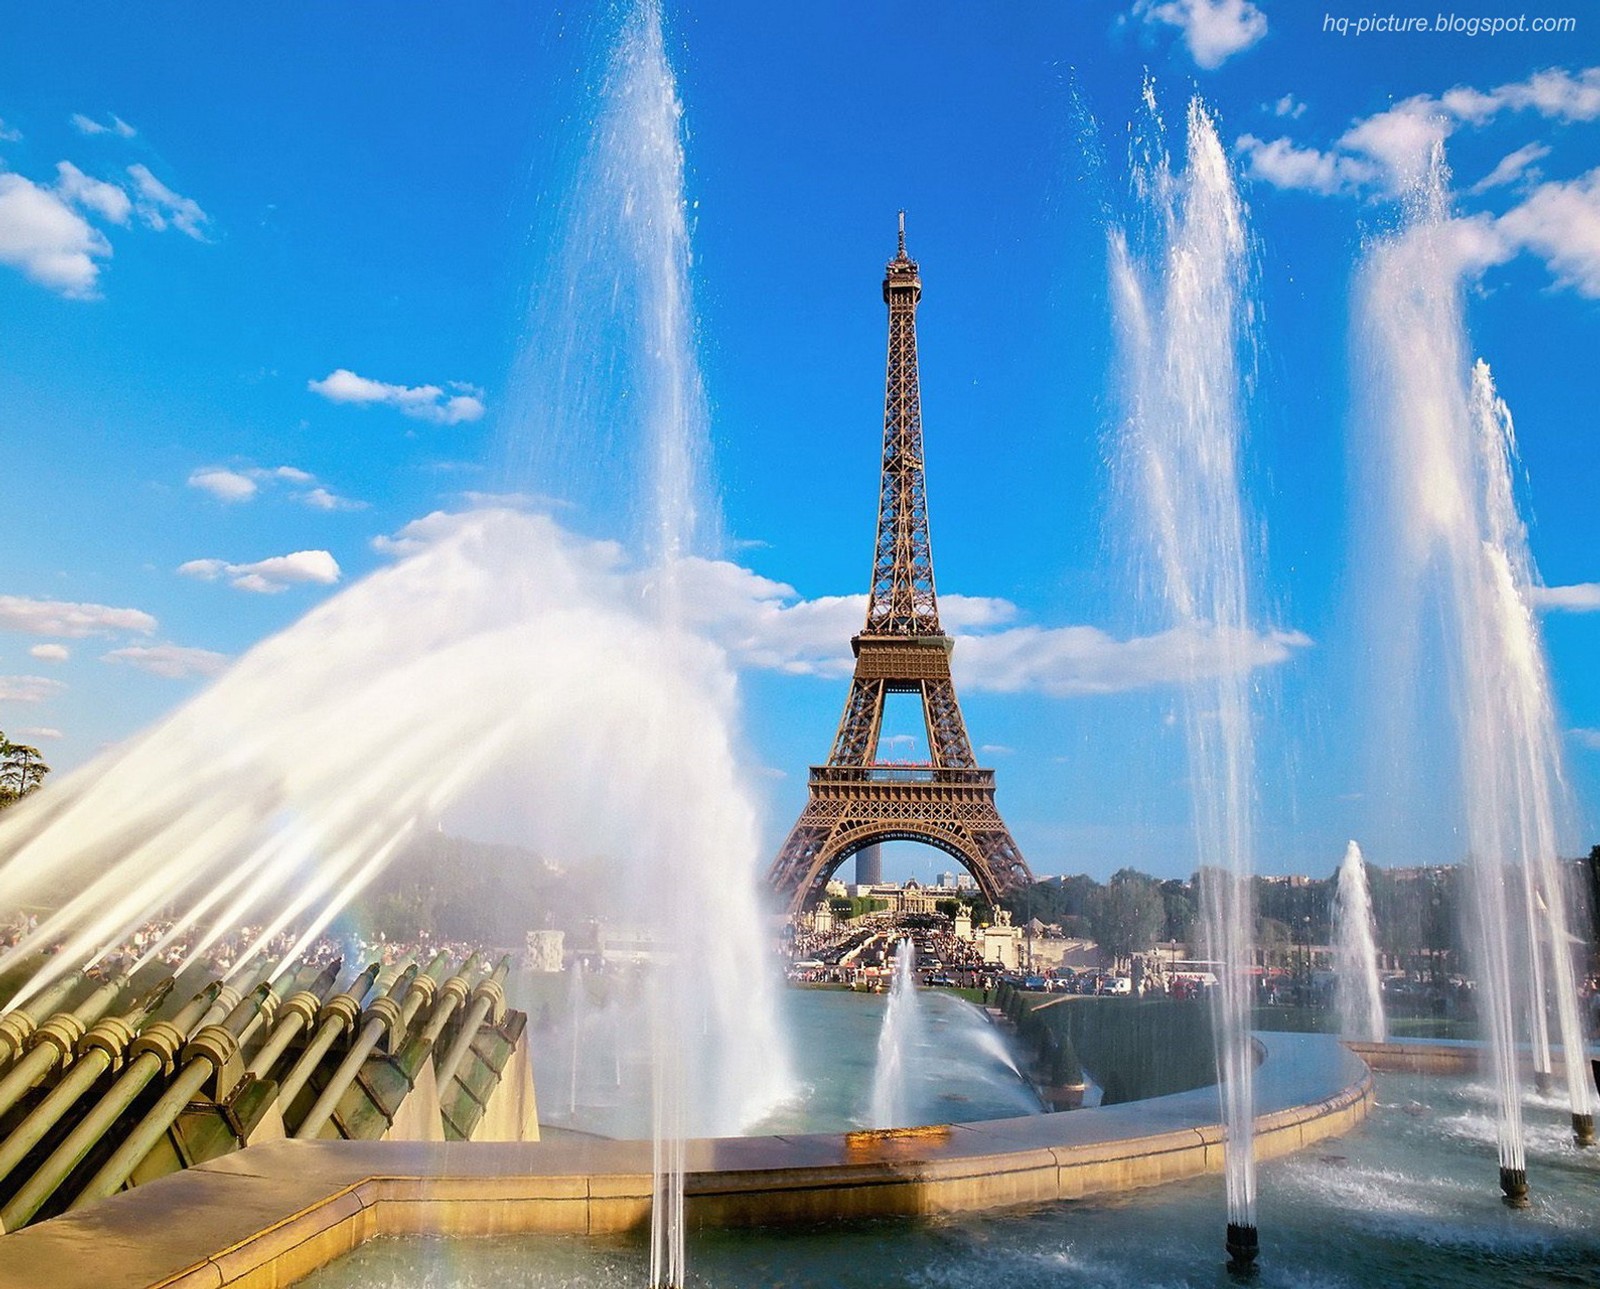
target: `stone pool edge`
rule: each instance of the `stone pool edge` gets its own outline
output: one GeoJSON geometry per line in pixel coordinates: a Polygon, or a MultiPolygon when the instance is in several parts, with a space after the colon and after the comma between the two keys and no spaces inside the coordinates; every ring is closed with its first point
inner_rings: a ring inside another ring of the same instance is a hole
{"type": "MultiPolygon", "coordinates": [[[[612,1234],[646,1225],[650,1207],[649,1143],[588,1139],[526,1144],[284,1141],[249,1148],[0,1238],[0,1289],[48,1285],[55,1289],[274,1289],[293,1283],[378,1235],[612,1234]]],[[[706,1226],[773,1225],[976,1211],[1140,1188],[1222,1171],[1222,1128],[1197,1110],[1216,1107],[1213,1089],[1091,1111],[897,1132],[698,1140],[688,1143],[687,1191],[691,1223],[706,1226]],[[1142,1119],[1170,1121],[1158,1131],[1127,1132],[1142,1119]]],[[[1258,1159],[1272,1159],[1349,1130],[1363,1120],[1375,1099],[1368,1065],[1350,1057],[1310,1100],[1280,1104],[1302,1079],[1277,1088],[1279,1106],[1256,1117],[1258,1159]]],[[[1262,1103],[1273,1106],[1273,1049],[1301,1046],[1307,1036],[1263,1035],[1262,1103]]]]}

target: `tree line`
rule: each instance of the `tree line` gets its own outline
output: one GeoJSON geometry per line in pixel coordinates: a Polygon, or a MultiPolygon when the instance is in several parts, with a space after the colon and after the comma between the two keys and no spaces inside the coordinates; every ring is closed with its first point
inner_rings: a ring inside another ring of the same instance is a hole
{"type": "MultiPolygon", "coordinates": [[[[1104,883],[1084,874],[1040,879],[1006,900],[1015,921],[1059,925],[1065,935],[1090,939],[1118,958],[1173,943],[1203,948],[1200,924],[1205,882],[1229,880],[1221,872],[1202,870],[1187,879],[1159,879],[1133,868],[1123,868],[1104,883]]],[[[1388,870],[1368,864],[1366,870],[1379,949],[1403,961],[1421,957],[1448,961],[1460,951],[1462,918],[1469,898],[1467,870],[1457,866],[1388,870]]],[[[1263,948],[1292,952],[1295,946],[1331,944],[1337,871],[1325,878],[1277,879],[1256,876],[1252,881],[1256,940],[1263,948]]],[[[1589,927],[1591,942],[1600,940],[1595,912],[1600,909],[1600,844],[1585,859],[1571,861],[1567,867],[1579,927],[1589,927]]]]}

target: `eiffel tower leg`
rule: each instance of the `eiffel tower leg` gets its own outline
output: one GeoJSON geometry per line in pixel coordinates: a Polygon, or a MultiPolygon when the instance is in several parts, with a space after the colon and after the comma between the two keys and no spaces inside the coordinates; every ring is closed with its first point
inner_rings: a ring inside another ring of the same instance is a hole
{"type": "Polygon", "coordinates": [[[815,873],[817,861],[824,851],[836,825],[838,812],[834,804],[812,800],[807,806],[791,831],[768,876],[769,887],[790,916],[800,912],[811,900],[813,886],[825,885],[828,872],[815,873]]]}

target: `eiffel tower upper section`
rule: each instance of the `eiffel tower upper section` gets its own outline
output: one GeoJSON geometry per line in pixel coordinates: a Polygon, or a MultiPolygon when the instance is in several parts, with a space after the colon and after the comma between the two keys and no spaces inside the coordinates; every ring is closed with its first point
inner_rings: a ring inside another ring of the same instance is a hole
{"type": "Polygon", "coordinates": [[[883,465],[869,609],[864,634],[919,637],[942,635],[938,617],[929,531],[915,319],[922,288],[917,264],[906,254],[904,215],[901,211],[897,255],[887,266],[882,292],[889,311],[888,353],[884,418],[883,465]]]}

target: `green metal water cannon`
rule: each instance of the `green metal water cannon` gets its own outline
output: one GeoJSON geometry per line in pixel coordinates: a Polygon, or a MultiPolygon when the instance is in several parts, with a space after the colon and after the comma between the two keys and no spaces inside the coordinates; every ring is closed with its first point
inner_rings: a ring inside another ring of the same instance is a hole
{"type": "Polygon", "coordinates": [[[176,982],[169,976],[136,1002],[130,1010],[119,1015],[102,1017],[79,1041],[77,1060],[65,1075],[0,1145],[0,1179],[7,1177],[107,1071],[119,1068],[131,1043],[146,1020],[162,1005],[176,982]]]}
{"type": "MultiPolygon", "coordinates": [[[[288,1047],[300,1033],[310,1027],[324,1006],[342,968],[342,959],[337,959],[319,973],[306,987],[291,993],[277,1009],[268,1038],[247,1064],[246,1073],[257,1078],[267,1078],[288,1047]]],[[[368,969],[374,979],[378,971],[375,965],[368,969]]]]}
{"type": "Polygon", "coordinates": [[[263,980],[248,997],[241,999],[221,1022],[199,1026],[181,1052],[181,1070],[158,1100],[70,1202],[69,1210],[116,1193],[193,1098],[204,1091],[212,1102],[222,1102],[245,1074],[240,1052],[240,1037],[255,1021],[268,999],[276,999],[270,982],[263,980]]]}
{"type": "Polygon", "coordinates": [[[414,963],[388,992],[374,1001],[363,1014],[362,1027],[337,1069],[330,1076],[321,1093],[291,1135],[300,1139],[316,1137],[331,1117],[346,1089],[359,1072],[363,1063],[382,1039],[388,1038],[392,1047],[397,1047],[403,1040],[410,1018],[436,990],[438,981],[430,973],[443,970],[447,958],[441,952],[430,965],[427,973],[419,973],[414,963]],[[418,988],[418,979],[429,981],[428,985],[418,988]]]}
{"type": "Polygon", "coordinates": [[[26,1041],[27,1051],[0,1080],[0,1115],[9,1110],[31,1089],[46,1078],[56,1067],[70,1065],[76,1053],[77,1046],[89,1027],[106,1014],[127,985],[128,977],[119,975],[101,985],[74,1009],[56,1013],[39,1025],[26,1041]]]}
{"type": "Polygon", "coordinates": [[[40,1020],[51,1015],[65,1004],[66,1000],[88,976],[82,972],[72,972],[52,984],[37,999],[22,1007],[13,1009],[0,1016],[0,1067],[4,1065],[25,1049],[28,1039],[37,1028],[40,1020]]]}
{"type": "Polygon", "coordinates": [[[456,972],[444,984],[421,1033],[422,1040],[430,1044],[435,1043],[446,1025],[458,1009],[466,1002],[471,990],[471,977],[477,969],[480,954],[475,950],[456,972]]]}
{"type": "Polygon", "coordinates": [[[510,955],[504,955],[488,978],[479,983],[473,991],[471,1004],[450,1048],[436,1066],[435,1076],[441,1095],[455,1076],[471,1048],[473,1039],[486,1019],[492,1018],[498,1024],[505,1012],[504,980],[509,973],[511,962],[510,955]]]}
{"type": "Polygon", "coordinates": [[[150,1083],[160,1075],[173,1073],[177,1056],[191,1032],[206,1015],[221,990],[221,982],[212,982],[172,1018],[144,1026],[128,1048],[128,1061],[107,1093],[80,1119],[68,1135],[0,1211],[0,1230],[12,1231],[26,1225],[150,1083]]]}
{"type": "MultiPolygon", "coordinates": [[[[343,992],[326,1001],[320,1008],[318,1028],[295,1064],[279,1085],[278,1102],[282,1113],[286,1119],[291,1105],[326,1054],[339,1039],[353,1030],[361,1013],[362,1002],[386,974],[379,963],[373,963],[343,992]]],[[[271,1066],[262,1065],[256,1072],[265,1078],[271,1066]]],[[[260,1062],[259,1054],[251,1069],[260,1062]]]]}

